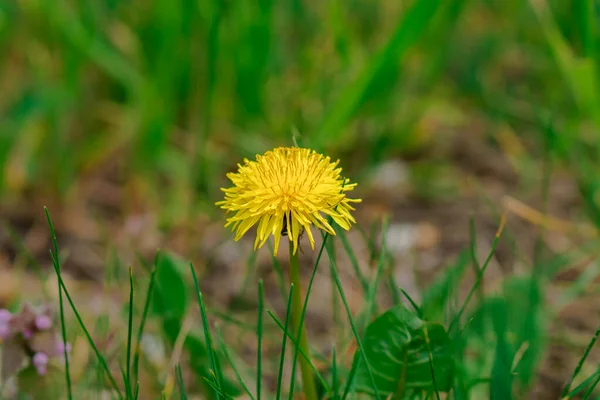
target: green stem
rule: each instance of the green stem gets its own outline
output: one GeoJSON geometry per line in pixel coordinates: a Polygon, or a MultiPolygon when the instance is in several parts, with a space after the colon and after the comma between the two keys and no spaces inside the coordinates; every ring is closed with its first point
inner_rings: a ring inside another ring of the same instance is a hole
{"type": "MultiPolygon", "coordinates": [[[[290,267],[289,275],[290,283],[294,285],[294,289],[292,293],[292,306],[291,315],[294,332],[296,337],[300,336],[298,343],[301,350],[309,357],[309,351],[307,337],[305,327],[301,324],[302,312],[302,292],[301,288],[299,264],[298,254],[293,252],[293,243],[291,240],[289,243],[290,267]]],[[[300,358],[300,365],[304,392],[306,400],[317,400],[318,398],[316,389],[309,360],[300,358]]]]}

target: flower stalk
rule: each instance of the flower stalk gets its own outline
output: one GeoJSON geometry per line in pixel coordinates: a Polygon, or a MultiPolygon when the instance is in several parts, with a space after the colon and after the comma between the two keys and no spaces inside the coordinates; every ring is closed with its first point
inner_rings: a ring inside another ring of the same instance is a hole
{"type": "Polygon", "coordinates": [[[306,358],[300,357],[300,366],[304,392],[306,400],[317,400],[318,398],[315,384],[309,360],[310,356],[307,337],[305,327],[302,320],[302,292],[301,288],[299,264],[298,253],[294,251],[294,245],[290,240],[289,245],[290,266],[289,277],[290,283],[294,285],[294,289],[292,292],[292,308],[291,313],[293,330],[296,338],[299,338],[297,344],[307,357],[306,358]]]}

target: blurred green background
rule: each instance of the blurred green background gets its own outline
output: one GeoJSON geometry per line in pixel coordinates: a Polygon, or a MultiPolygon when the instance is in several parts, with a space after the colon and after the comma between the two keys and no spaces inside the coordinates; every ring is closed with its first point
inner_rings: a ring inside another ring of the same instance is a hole
{"type": "MultiPolygon", "coordinates": [[[[451,140],[458,135],[483,137],[485,142],[497,148],[502,132],[511,131],[527,149],[526,155],[538,158],[548,147],[574,170],[585,188],[595,193],[597,178],[587,173],[596,167],[600,113],[597,87],[598,63],[597,4],[593,1],[498,0],[412,1],[382,0],[270,1],[117,0],[86,1],[7,0],[0,3],[1,88],[0,101],[0,192],[4,201],[11,203],[32,195],[64,199],[76,185],[99,176],[133,188],[141,203],[158,205],[163,224],[182,222],[192,213],[210,211],[228,172],[244,157],[251,157],[277,145],[292,145],[292,135],[298,135],[302,144],[344,159],[343,166],[357,180],[363,179],[370,167],[387,158],[418,156],[451,140]]],[[[417,175],[436,180],[435,173],[417,175]]]]}

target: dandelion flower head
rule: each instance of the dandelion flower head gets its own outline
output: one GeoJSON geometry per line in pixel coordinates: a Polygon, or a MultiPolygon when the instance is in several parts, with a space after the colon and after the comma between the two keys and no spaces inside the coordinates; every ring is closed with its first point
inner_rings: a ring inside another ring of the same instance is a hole
{"type": "Polygon", "coordinates": [[[351,213],[354,209],[351,203],[356,203],[362,200],[346,198],[346,192],[351,191],[357,185],[340,176],[342,168],[338,168],[339,161],[333,163],[329,158],[309,149],[293,147],[280,147],[257,156],[255,161],[244,160],[243,165],[238,163],[238,172],[226,174],[234,186],[224,189],[225,199],[215,204],[234,214],[227,219],[226,227],[231,226],[237,241],[258,223],[254,249],[261,248],[272,234],[274,238],[274,253],[277,254],[282,234],[293,243],[293,254],[297,251],[299,238],[303,231],[307,234],[312,249],[314,250],[314,239],[311,229],[312,225],[334,236],[335,232],[329,223],[327,217],[346,230],[350,229],[351,224],[356,222],[351,213]]]}

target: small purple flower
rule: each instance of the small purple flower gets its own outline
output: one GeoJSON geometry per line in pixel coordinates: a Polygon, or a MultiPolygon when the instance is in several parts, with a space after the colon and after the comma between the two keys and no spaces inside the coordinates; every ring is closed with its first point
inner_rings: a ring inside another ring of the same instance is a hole
{"type": "Polygon", "coordinates": [[[4,323],[5,324],[9,322],[12,318],[12,313],[9,311],[5,309],[0,309],[0,324],[4,323]]]}
{"type": "Polygon", "coordinates": [[[4,309],[0,309],[0,338],[4,339],[8,338],[11,334],[10,322],[12,318],[12,314],[8,310],[4,309]]]}
{"type": "Polygon", "coordinates": [[[28,340],[32,338],[34,333],[33,330],[29,329],[27,329],[23,331],[23,337],[28,340]]]}
{"type": "Polygon", "coordinates": [[[36,353],[35,353],[32,360],[33,364],[37,371],[40,376],[42,376],[46,374],[47,370],[47,366],[49,359],[48,355],[42,352],[38,352],[36,353]]]}
{"type": "Polygon", "coordinates": [[[49,329],[52,325],[52,320],[49,316],[45,315],[38,315],[35,320],[35,325],[38,330],[45,330],[49,329]]]}
{"type": "Polygon", "coordinates": [[[66,345],[61,341],[58,341],[56,345],[56,349],[59,354],[63,354],[65,351],[65,349],[67,353],[70,353],[71,351],[71,344],[67,342],[66,345]]]}

